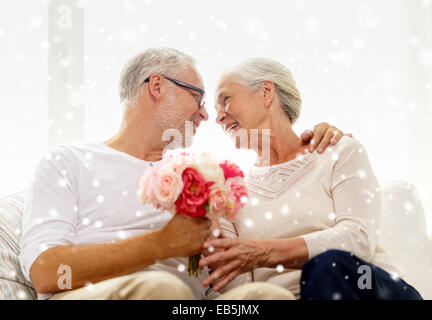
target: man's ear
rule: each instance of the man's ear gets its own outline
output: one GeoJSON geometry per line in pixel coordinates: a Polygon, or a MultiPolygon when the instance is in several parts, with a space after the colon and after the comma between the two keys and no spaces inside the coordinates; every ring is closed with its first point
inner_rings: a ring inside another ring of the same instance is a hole
{"type": "Polygon", "coordinates": [[[264,107],[268,109],[272,103],[275,93],[275,87],[273,82],[271,81],[265,80],[261,83],[261,87],[264,101],[264,107]]]}
{"type": "Polygon", "coordinates": [[[161,90],[162,92],[162,83],[163,79],[162,75],[158,74],[153,74],[150,78],[148,84],[149,95],[153,100],[158,101],[161,99],[162,95],[161,90]]]}

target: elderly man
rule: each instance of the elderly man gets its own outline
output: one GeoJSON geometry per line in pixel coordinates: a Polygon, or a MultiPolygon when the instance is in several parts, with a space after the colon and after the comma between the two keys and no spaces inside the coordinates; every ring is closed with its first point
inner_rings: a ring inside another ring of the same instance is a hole
{"type": "MultiPolygon", "coordinates": [[[[203,243],[211,234],[211,222],[205,218],[192,218],[182,215],[173,216],[137,202],[138,182],[144,170],[162,160],[166,148],[170,142],[162,138],[167,129],[177,129],[184,139],[186,133],[185,122],[192,121],[194,132],[201,122],[209,119],[204,104],[204,86],[193,59],[184,53],[169,48],[147,49],[130,61],[122,73],[120,87],[120,96],[124,106],[124,116],[120,129],[112,138],[102,142],[92,142],[79,145],[59,145],[53,148],[39,160],[29,187],[25,206],[20,259],[25,276],[32,281],[41,299],[206,299],[206,289],[200,284],[209,272],[205,270],[199,278],[189,276],[183,270],[187,257],[201,252],[203,243]]],[[[291,299],[292,295],[287,290],[265,283],[249,284],[235,288],[221,295],[218,299],[291,299]]],[[[315,139],[323,142],[318,146],[326,148],[336,129],[323,123],[315,129],[315,139]]],[[[311,139],[311,135],[305,134],[305,139],[311,139]]],[[[247,282],[247,277],[237,283],[247,282]]],[[[212,299],[219,294],[213,292],[212,299]]]]}

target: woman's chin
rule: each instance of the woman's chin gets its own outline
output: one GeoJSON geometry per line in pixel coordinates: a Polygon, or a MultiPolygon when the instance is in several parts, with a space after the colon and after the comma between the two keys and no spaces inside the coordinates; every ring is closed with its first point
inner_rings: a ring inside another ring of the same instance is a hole
{"type": "Polygon", "coordinates": [[[244,136],[240,135],[234,135],[230,137],[236,149],[240,149],[245,150],[251,149],[250,146],[251,144],[249,139],[250,139],[248,135],[244,136]]]}
{"type": "Polygon", "coordinates": [[[237,149],[249,149],[249,143],[250,137],[247,130],[242,128],[238,128],[235,130],[230,130],[228,134],[234,145],[237,149]]]}

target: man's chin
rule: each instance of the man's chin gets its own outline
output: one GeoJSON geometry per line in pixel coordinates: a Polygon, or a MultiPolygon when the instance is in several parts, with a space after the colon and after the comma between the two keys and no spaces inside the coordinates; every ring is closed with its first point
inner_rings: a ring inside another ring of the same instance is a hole
{"type": "Polygon", "coordinates": [[[184,148],[188,148],[192,146],[194,137],[194,134],[190,135],[185,135],[184,138],[184,148]]]}

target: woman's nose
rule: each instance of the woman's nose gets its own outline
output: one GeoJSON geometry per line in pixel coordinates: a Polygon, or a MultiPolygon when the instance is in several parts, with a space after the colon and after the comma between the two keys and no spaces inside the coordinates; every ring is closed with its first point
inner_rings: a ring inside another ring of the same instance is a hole
{"type": "Polygon", "coordinates": [[[224,120],[225,120],[226,116],[226,114],[223,108],[221,108],[218,112],[216,116],[216,122],[221,125],[222,125],[224,120]]]}

